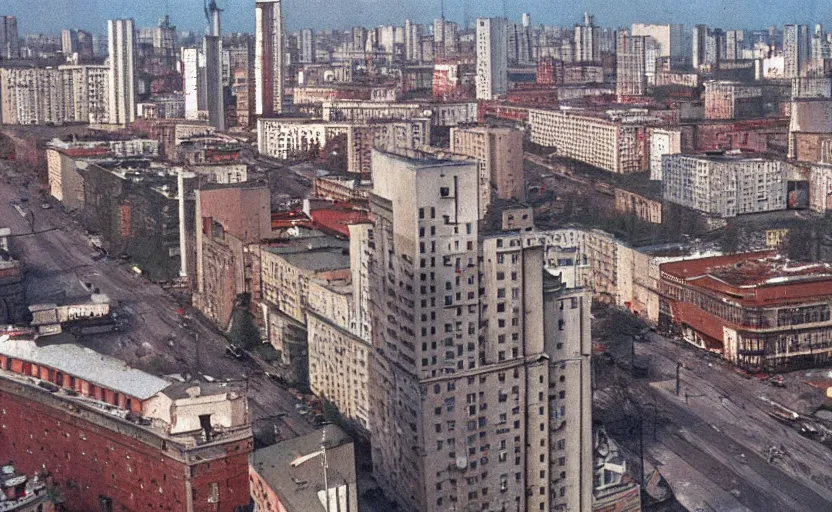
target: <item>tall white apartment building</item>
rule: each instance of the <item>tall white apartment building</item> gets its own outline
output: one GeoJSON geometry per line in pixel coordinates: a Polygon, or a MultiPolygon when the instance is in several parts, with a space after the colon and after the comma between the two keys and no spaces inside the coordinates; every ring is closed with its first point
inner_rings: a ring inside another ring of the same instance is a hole
{"type": "Polygon", "coordinates": [[[600,29],[594,25],[594,16],[584,13],[584,25],[576,24],[574,30],[575,55],[574,60],[577,62],[595,62],[599,60],[600,47],[599,46],[599,39],[600,29]]]}
{"type": "Polygon", "coordinates": [[[658,45],[660,57],[683,57],[685,54],[685,40],[684,25],[674,24],[645,24],[637,23],[632,25],[631,30],[631,35],[636,36],[651,37],[658,45]]]}
{"type": "Polygon", "coordinates": [[[692,65],[695,70],[706,64],[707,46],[709,31],[707,26],[699,24],[694,26],[692,30],[692,65]]]}
{"type": "Polygon", "coordinates": [[[125,125],[135,121],[136,115],[136,63],[135,58],[136,38],[134,22],[131,18],[124,20],[108,20],[109,83],[109,121],[114,124],[125,125]]]}
{"type": "Polygon", "coordinates": [[[300,60],[301,63],[315,63],[315,35],[313,29],[302,29],[298,41],[299,46],[300,60]]]}
{"type": "Polygon", "coordinates": [[[716,217],[727,218],[738,215],[787,209],[787,174],[784,162],[759,158],[724,156],[677,155],[663,155],[662,164],[662,181],[663,199],[716,217]]]}
{"type": "Polygon", "coordinates": [[[14,59],[19,58],[20,54],[19,47],[19,39],[16,16],[0,16],[0,58],[7,59],[14,59]]]}
{"type": "Polygon", "coordinates": [[[641,36],[633,36],[622,30],[617,36],[616,57],[616,93],[619,98],[629,96],[642,96],[647,93],[647,37],[641,36]]]}
{"type": "Polygon", "coordinates": [[[72,66],[66,65],[59,67],[65,89],[64,98],[67,117],[66,121],[97,124],[109,123],[109,66],[83,65],[72,66]]]}
{"type": "Polygon", "coordinates": [[[423,61],[422,46],[421,42],[424,35],[424,25],[413,23],[410,19],[405,20],[404,35],[404,42],[405,62],[419,62],[423,61]]]}
{"type": "Polygon", "coordinates": [[[478,18],[477,23],[476,50],[477,54],[476,95],[477,100],[491,100],[506,93],[508,88],[507,61],[507,21],[503,18],[478,18]]]}
{"type": "Polygon", "coordinates": [[[181,53],[183,84],[184,101],[185,107],[185,117],[192,120],[203,119],[207,101],[205,94],[205,60],[203,52],[197,48],[182,48],[181,53]]]}
{"type": "Polygon", "coordinates": [[[810,63],[811,49],[811,43],[807,25],[785,25],[783,32],[784,74],[787,79],[805,75],[808,69],[810,63]]]}
{"type": "Polygon", "coordinates": [[[108,71],[108,66],[61,66],[57,68],[10,68],[0,70],[0,102],[2,106],[2,122],[8,124],[35,124],[72,122],[89,123],[109,123],[108,71]]]}
{"type": "Polygon", "coordinates": [[[523,244],[522,234],[480,231],[477,185],[478,171],[475,162],[431,158],[420,160],[376,151],[372,167],[378,170],[369,204],[377,222],[367,233],[369,287],[373,354],[370,364],[370,422],[374,468],[381,487],[409,511],[491,510],[550,511],[559,510],[592,511],[589,297],[583,290],[566,290],[561,281],[544,270],[544,247],[523,244]]]}
{"type": "Polygon", "coordinates": [[[743,47],[745,36],[744,30],[728,30],[726,33],[726,59],[730,61],[742,59],[743,55],[743,47]]]}
{"type": "Polygon", "coordinates": [[[260,115],[268,115],[283,112],[285,63],[284,40],[284,32],[281,0],[257,0],[256,7],[255,62],[254,66],[255,80],[255,114],[260,115]]]}
{"type": "Polygon", "coordinates": [[[64,97],[65,90],[61,72],[54,68],[1,68],[0,73],[0,100],[2,104],[2,122],[6,124],[31,124],[60,123],[67,119],[64,97]]]}

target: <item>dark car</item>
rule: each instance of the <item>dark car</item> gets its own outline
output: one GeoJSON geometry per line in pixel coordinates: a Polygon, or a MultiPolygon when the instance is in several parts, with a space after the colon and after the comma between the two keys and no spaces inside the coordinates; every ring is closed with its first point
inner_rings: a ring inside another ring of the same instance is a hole
{"type": "Polygon", "coordinates": [[[243,359],[245,356],[245,352],[241,348],[236,346],[232,344],[226,345],[226,355],[230,357],[237,359],[243,359]]]}

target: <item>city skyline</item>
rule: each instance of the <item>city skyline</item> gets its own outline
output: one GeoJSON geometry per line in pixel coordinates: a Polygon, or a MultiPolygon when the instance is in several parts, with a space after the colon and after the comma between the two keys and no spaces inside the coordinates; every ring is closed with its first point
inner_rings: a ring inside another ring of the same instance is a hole
{"type": "MultiPolygon", "coordinates": [[[[703,0],[681,3],[664,0],[656,2],[637,0],[626,7],[597,0],[592,0],[566,5],[554,11],[541,0],[518,0],[506,3],[506,15],[511,19],[520,19],[521,13],[530,12],[533,24],[570,26],[581,21],[584,12],[594,14],[598,25],[604,27],[628,26],[632,23],[683,23],[688,27],[698,23],[722,27],[745,28],[763,28],[770,25],[832,23],[832,5],[823,5],[819,2],[782,3],[772,6],[756,0],[739,0],[728,7],[721,1],[703,0]]],[[[148,0],[142,8],[132,3],[71,0],[43,0],[36,3],[0,0],[0,8],[4,13],[19,17],[19,34],[38,33],[58,33],[68,27],[89,30],[98,34],[105,33],[107,19],[133,18],[138,26],[153,26],[168,13],[179,29],[202,33],[207,26],[202,0],[184,0],[178,3],[167,0],[148,0]]],[[[418,23],[426,23],[440,16],[440,0],[389,0],[384,10],[377,8],[381,0],[357,0],[358,5],[342,0],[313,0],[309,2],[285,2],[284,9],[287,29],[294,32],[303,28],[324,29],[346,29],[353,26],[373,26],[403,23],[407,17],[418,23]]],[[[467,14],[464,5],[466,0],[445,0],[446,19],[463,22],[467,15],[469,23],[478,17],[499,16],[503,14],[503,0],[467,1],[467,14]]],[[[223,11],[224,25],[228,32],[254,32],[254,0],[223,0],[217,3],[223,11]]]]}

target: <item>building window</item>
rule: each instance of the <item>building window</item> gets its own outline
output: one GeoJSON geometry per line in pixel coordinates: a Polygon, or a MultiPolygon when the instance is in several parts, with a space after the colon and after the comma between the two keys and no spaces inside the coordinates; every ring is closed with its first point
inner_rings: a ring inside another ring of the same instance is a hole
{"type": "Polygon", "coordinates": [[[443,197],[449,197],[450,193],[450,191],[448,187],[441,187],[440,190],[440,196],[443,197]]]}

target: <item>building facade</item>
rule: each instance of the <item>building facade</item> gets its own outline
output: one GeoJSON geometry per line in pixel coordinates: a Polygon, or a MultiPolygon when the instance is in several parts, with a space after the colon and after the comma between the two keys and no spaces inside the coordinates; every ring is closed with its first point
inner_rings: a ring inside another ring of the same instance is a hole
{"type": "Polygon", "coordinates": [[[64,511],[85,512],[92,510],[133,510],[143,508],[174,512],[181,510],[231,512],[249,503],[248,455],[254,447],[246,398],[242,393],[204,384],[176,384],[128,367],[125,363],[72,344],[63,344],[40,347],[30,340],[17,339],[6,342],[0,351],[0,384],[3,422],[6,432],[0,439],[0,448],[26,474],[49,471],[52,482],[60,485],[64,511]]]}
{"type": "Polygon", "coordinates": [[[479,233],[477,195],[463,192],[477,188],[477,165],[466,161],[418,160],[376,152],[373,167],[385,169],[375,181],[370,208],[377,220],[369,235],[370,268],[369,283],[373,328],[370,385],[371,434],[374,466],[380,485],[408,510],[439,511],[458,509],[591,510],[591,473],[591,464],[580,463],[592,454],[589,421],[589,353],[588,300],[582,291],[570,292],[543,270],[543,252],[539,247],[524,247],[519,235],[487,235],[479,233]]]}
{"type": "Polygon", "coordinates": [[[507,21],[503,18],[481,18],[476,20],[477,28],[476,47],[477,59],[476,99],[481,100],[492,100],[505,94],[508,89],[507,21]]]}
{"type": "Polygon", "coordinates": [[[701,348],[719,353],[726,359],[746,370],[757,372],[791,371],[827,363],[832,353],[832,320],[830,316],[830,299],[832,288],[828,265],[792,263],[771,253],[743,253],[733,255],[689,260],[661,265],[661,278],[659,285],[661,322],[679,325],[687,341],[701,348]]]}
{"type": "Polygon", "coordinates": [[[124,125],[134,122],[136,118],[136,38],[134,22],[130,19],[125,20],[108,20],[109,73],[109,123],[124,125]]]}
{"type": "MultiPolygon", "coordinates": [[[[496,189],[495,197],[501,199],[514,199],[525,202],[526,196],[526,186],[524,177],[523,146],[523,133],[519,130],[506,128],[475,127],[471,128],[451,128],[451,152],[472,157],[480,162],[483,174],[480,178],[480,189],[487,188],[496,189]]],[[[480,197],[481,204],[485,198],[489,202],[489,198],[480,197]]]]}
{"type": "Polygon", "coordinates": [[[784,26],[783,33],[784,75],[787,78],[792,78],[804,76],[808,70],[810,64],[811,50],[811,42],[807,25],[799,25],[789,24],[784,26]]]}
{"type": "Polygon", "coordinates": [[[655,128],[650,131],[650,180],[662,181],[662,156],[668,154],[676,154],[681,153],[681,131],[673,129],[663,129],[655,128]]]}
{"type": "Polygon", "coordinates": [[[787,177],[785,165],[780,161],[757,158],[722,156],[699,156],[678,154],[663,156],[662,175],[663,199],[720,218],[727,218],[744,214],[787,209],[787,177]]]}
{"type": "Polygon", "coordinates": [[[599,28],[594,25],[594,16],[584,13],[584,25],[576,24],[574,28],[575,58],[575,62],[598,62],[600,53],[599,42],[599,28]]]}
{"type": "Polygon", "coordinates": [[[634,36],[625,31],[620,31],[617,36],[616,55],[616,93],[619,98],[630,96],[644,96],[647,91],[647,38],[643,36],[634,36]]]}
{"type": "Polygon", "coordinates": [[[615,121],[596,116],[570,112],[543,110],[529,110],[530,137],[533,143],[554,149],[559,156],[575,159],[610,172],[625,174],[645,171],[649,168],[647,128],[638,124],[622,121],[615,121]]]}
{"type": "Polygon", "coordinates": [[[255,54],[254,71],[255,81],[254,90],[256,115],[266,115],[283,112],[284,92],[285,56],[285,41],[281,0],[258,0],[256,4],[256,13],[255,54]]]}
{"type": "Polygon", "coordinates": [[[706,119],[741,119],[763,117],[763,92],[761,87],[750,86],[735,82],[709,80],[705,82],[704,102],[706,119]]]}

